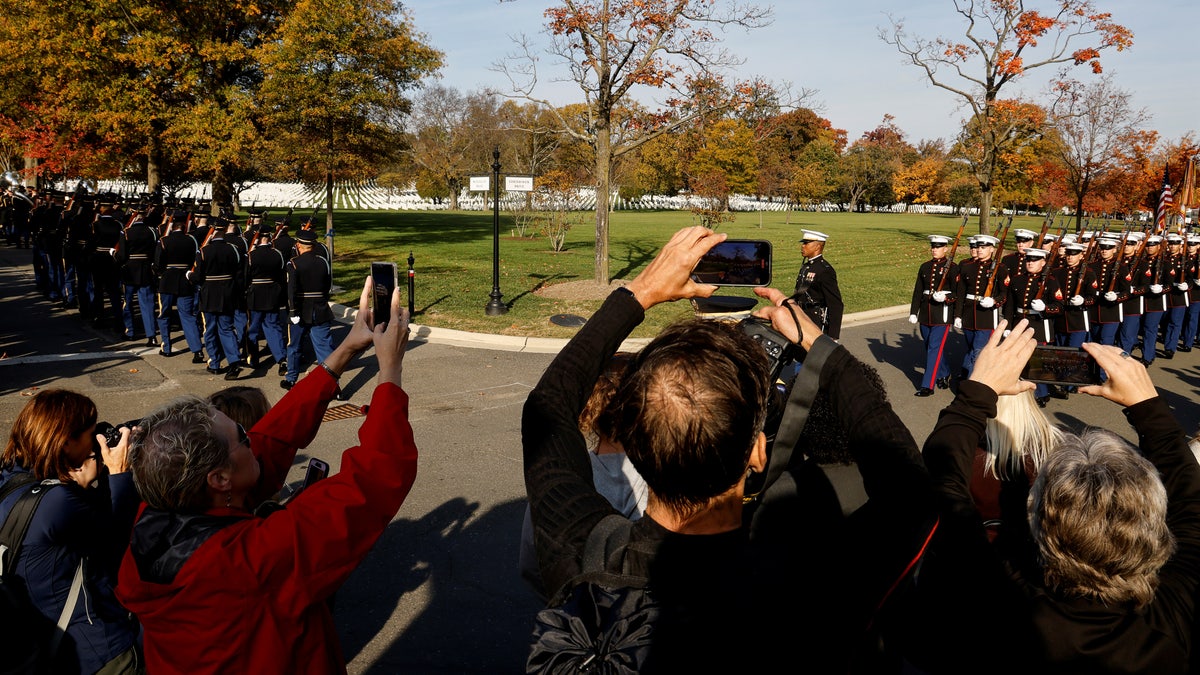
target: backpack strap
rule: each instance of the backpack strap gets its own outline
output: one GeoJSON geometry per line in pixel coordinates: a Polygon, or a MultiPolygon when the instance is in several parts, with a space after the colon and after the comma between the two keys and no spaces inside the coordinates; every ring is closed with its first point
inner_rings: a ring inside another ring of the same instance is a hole
{"type": "Polygon", "coordinates": [[[821,335],[813,344],[803,362],[802,368],[796,377],[788,397],[787,404],[772,446],[762,490],[764,494],[781,476],[790,467],[792,454],[807,420],[811,406],[820,388],[820,375],[829,356],[839,345],[831,339],[821,335]]]}
{"type": "Polygon", "coordinates": [[[76,569],[68,597],[59,618],[49,644],[49,654],[53,656],[57,653],[61,641],[65,634],[82,590],[84,574],[84,560],[82,557],[76,569]]]}
{"type": "MultiPolygon", "coordinates": [[[[58,481],[48,482],[45,490],[40,484],[19,497],[0,528],[0,575],[7,574],[9,565],[5,561],[10,561],[14,565],[32,520],[33,514],[48,488],[58,484],[58,481]]],[[[32,474],[24,473],[11,479],[0,492],[0,501],[17,491],[38,482],[32,474]]]]}

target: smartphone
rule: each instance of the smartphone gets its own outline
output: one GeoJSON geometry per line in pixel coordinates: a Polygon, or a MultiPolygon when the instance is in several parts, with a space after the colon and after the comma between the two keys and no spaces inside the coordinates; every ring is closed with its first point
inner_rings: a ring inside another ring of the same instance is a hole
{"type": "Polygon", "coordinates": [[[1101,383],[1099,366],[1091,355],[1079,348],[1070,347],[1042,346],[1038,345],[1023,370],[1021,376],[1024,380],[1041,383],[1082,386],[1101,383]]]}
{"type": "Polygon", "coordinates": [[[328,476],[329,470],[329,465],[325,462],[316,458],[311,458],[307,466],[305,475],[302,486],[302,489],[310,486],[316,482],[328,476]]]}
{"type": "Polygon", "coordinates": [[[714,247],[701,258],[692,272],[692,279],[697,282],[722,286],[738,286],[753,287],[770,285],[771,279],[772,245],[767,240],[742,240],[728,239],[714,247]]]}
{"type": "Polygon", "coordinates": [[[371,267],[371,274],[374,286],[373,301],[373,314],[376,325],[385,325],[390,317],[391,297],[397,286],[397,267],[395,263],[385,262],[372,262],[371,267]]]}

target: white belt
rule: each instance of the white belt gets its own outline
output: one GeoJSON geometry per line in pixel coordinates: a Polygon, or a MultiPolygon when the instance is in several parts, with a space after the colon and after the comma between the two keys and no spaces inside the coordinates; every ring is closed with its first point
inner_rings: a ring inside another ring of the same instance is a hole
{"type": "Polygon", "coordinates": [[[141,260],[148,259],[149,256],[146,254],[132,254],[128,256],[128,259],[133,260],[141,260]]]}
{"type": "Polygon", "coordinates": [[[989,296],[978,296],[969,294],[965,296],[965,299],[970,300],[980,300],[984,298],[985,297],[991,297],[989,296]]]}
{"type": "Polygon", "coordinates": [[[212,281],[217,281],[232,280],[232,275],[208,275],[205,280],[212,281]]]}
{"type": "Polygon", "coordinates": [[[170,264],[165,267],[168,269],[189,269],[191,266],[188,264],[170,264]]]}
{"type": "Polygon", "coordinates": [[[316,292],[314,293],[302,293],[300,297],[307,298],[324,298],[325,294],[321,292],[316,292]]]}
{"type": "Polygon", "coordinates": [[[252,279],[251,284],[258,285],[275,283],[273,279],[252,279]]]}
{"type": "Polygon", "coordinates": [[[94,252],[113,253],[116,249],[114,248],[96,247],[94,252]]]}

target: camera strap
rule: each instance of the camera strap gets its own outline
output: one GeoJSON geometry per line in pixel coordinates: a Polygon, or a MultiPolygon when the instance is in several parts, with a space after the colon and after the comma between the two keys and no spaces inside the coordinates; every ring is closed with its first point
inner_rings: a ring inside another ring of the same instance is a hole
{"type": "Polygon", "coordinates": [[[765,494],[790,465],[796,444],[805,425],[813,402],[820,388],[820,374],[829,355],[839,346],[837,342],[826,336],[820,336],[812,345],[791,388],[770,455],[762,490],[765,494]]]}

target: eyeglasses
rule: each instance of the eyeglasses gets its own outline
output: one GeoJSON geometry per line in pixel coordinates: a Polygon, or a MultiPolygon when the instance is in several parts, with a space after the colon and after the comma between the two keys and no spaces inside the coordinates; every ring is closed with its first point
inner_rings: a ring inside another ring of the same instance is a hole
{"type": "Polygon", "coordinates": [[[251,449],[251,441],[245,428],[239,423],[235,423],[238,431],[238,439],[239,443],[245,445],[249,449],[251,449]]]}

